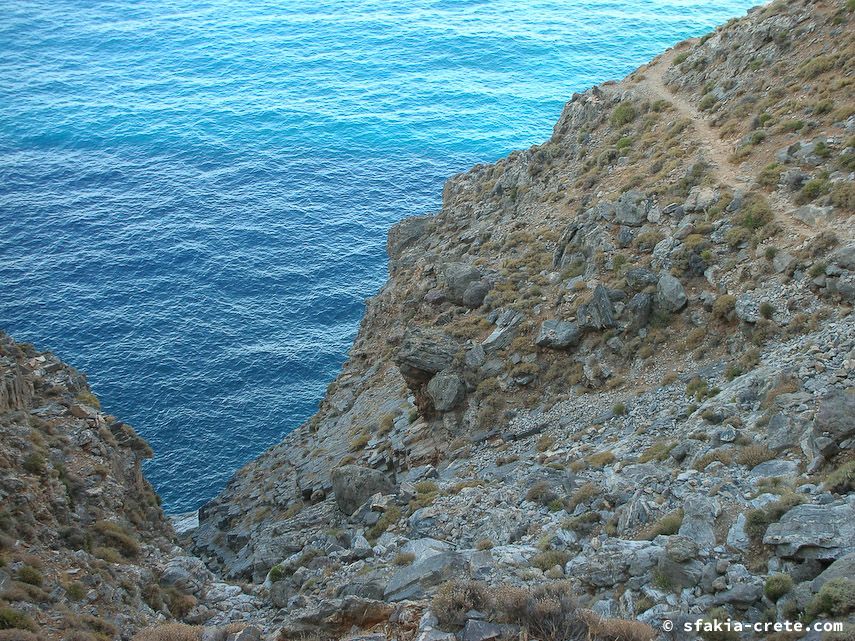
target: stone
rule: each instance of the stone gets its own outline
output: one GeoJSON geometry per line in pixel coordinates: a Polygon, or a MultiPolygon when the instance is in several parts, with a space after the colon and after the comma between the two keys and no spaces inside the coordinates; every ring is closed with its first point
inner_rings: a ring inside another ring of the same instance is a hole
{"type": "Polygon", "coordinates": [[[770,419],[766,427],[767,433],[767,446],[777,452],[779,452],[793,447],[798,444],[804,431],[804,427],[803,423],[795,421],[789,414],[779,412],[773,415],[770,419]]]}
{"type": "Polygon", "coordinates": [[[684,562],[677,562],[670,559],[667,555],[663,555],[659,560],[657,568],[660,574],[666,579],[667,583],[675,588],[684,588],[696,586],[701,580],[704,570],[704,564],[697,560],[692,560],[684,562]]]}
{"type": "Polygon", "coordinates": [[[656,304],[659,309],[669,313],[674,313],[679,311],[685,307],[687,303],[687,298],[682,283],[676,278],[667,272],[663,272],[660,276],[657,284],[656,299],[656,304]]]}
{"type": "Polygon", "coordinates": [[[228,635],[227,641],[261,641],[262,637],[261,631],[257,628],[253,626],[246,626],[243,630],[228,635]]]}
{"type": "Polygon", "coordinates": [[[851,271],[855,271],[855,243],[852,243],[839,248],[830,254],[828,261],[830,263],[838,266],[843,269],[851,271]]]}
{"type": "Polygon", "coordinates": [[[581,338],[581,331],[576,323],[559,320],[545,320],[541,325],[535,344],[540,347],[555,349],[564,349],[576,346],[581,338]]]}
{"type": "Polygon", "coordinates": [[[835,560],[855,551],[855,509],[851,503],[841,503],[821,505],[807,504],[798,505],[790,510],[776,523],[769,525],[763,539],[764,544],[776,546],[776,554],[785,558],[835,560]]]}
{"type": "Polygon", "coordinates": [[[741,320],[748,323],[756,323],[759,319],[759,306],[754,299],[751,294],[742,294],[736,298],[734,311],[737,317],[741,320]]]}
{"type": "Polygon", "coordinates": [[[167,587],[175,587],[182,591],[193,594],[199,592],[210,576],[209,572],[203,562],[198,558],[189,556],[172,557],[165,565],[160,577],[160,583],[167,587]]]}
{"type": "Polygon", "coordinates": [[[844,391],[840,390],[833,392],[821,400],[814,419],[813,433],[817,436],[825,436],[829,438],[835,443],[839,443],[855,434],[855,389],[851,389],[844,391]]]}
{"type": "Polygon", "coordinates": [[[615,205],[615,219],[617,223],[633,227],[638,227],[644,224],[647,220],[648,214],[653,205],[652,201],[646,197],[643,193],[635,190],[630,190],[621,195],[615,205]]]}
{"type": "Polygon", "coordinates": [[[389,494],[394,493],[394,486],[391,480],[381,471],[363,466],[353,465],[343,465],[332,470],[331,477],[336,503],[340,510],[347,515],[351,515],[364,503],[376,493],[389,494]]]}
{"type": "Polygon", "coordinates": [[[463,305],[474,309],[482,305],[490,289],[489,285],[483,281],[479,281],[470,284],[464,292],[461,301],[463,305]]]}
{"type": "Polygon", "coordinates": [[[626,320],[626,330],[631,333],[636,333],[649,324],[651,314],[653,305],[653,295],[646,293],[637,293],[629,302],[623,310],[623,316],[626,320]]]}
{"type": "Polygon", "coordinates": [[[685,212],[689,212],[704,211],[716,203],[720,198],[720,192],[716,189],[706,187],[694,186],[691,189],[687,198],[682,207],[685,212]]]}
{"type": "Polygon", "coordinates": [[[702,495],[695,495],[687,497],[683,504],[684,514],[683,521],[677,534],[694,540],[700,548],[709,548],[714,546],[716,542],[714,527],[715,519],[720,512],[720,506],[716,500],[702,495]]]}
{"type": "Polygon", "coordinates": [[[796,209],[793,213],[793,217],[807,225],[813,227],[827,224],[833,220],[834,216],[833,211],[833,207],[829,206],[819,206],[811,204],[807,204],[796,209]]]}
{"type": "Polygon", "coordinates": [[[578,323],[580,329],[592,329],[599,330],[616,327],[616,323],[614,319],[614,308],[608,294],[608,290],[602,285],[597,285],[595,289],[590,303],[581,305],[577,311],[578,323]]]}
{"type": "Polygon", "coordinates": [[[452,552],[444,552],[429,557],[422,561],[400,569],[392,576],[384,592],[384,600],[392,602],[422,597],[428,588],[433,587],[452,578],[460,578],[464,573],[466,565],[464,560],[459,554],[452,552]]]}
{"type": "Polygon", "coordinates": [[[796,258],[787,252],[781,251],[775,255],[772,261],[772,266],[776,273],[786,273],[796,262],[796,258]]]}
{"type": "Polygon", "coordinates": [[[629,288],[635,290],[642,290],[650,286],[656,285],[659,279],[652,271],[644,268],[634,268],[626,271],[625,276],[626,281],[629,288]]]}
{"type": "Polygon", "coordinates": [[[836,560],[811,582],[811,591],[817,592],[829,581],[842,578],[851,578],[855,577],[855,551],[836,560]]]}
{"type": "Polygon", "coordinates": [[[442,371],[435,375],[429,382],[427,386],[427,392],[433,403],[436,410],[442,412],[446,412],[454,408],[462,399],[465,393],[465,384],[459,375],[449,371],[442,371]]]}
{"type": "Polygon", "coordinates": [[[714,604],[718,606],[728,604],[734,604],[743,606],[750,605],[761,600],[763,596],[763,584],[759,582],[757,583],[741,583],[734,586],[731,589],[720,592],[714,597],[714,604]]]}
{"type": "Polygon", "coordinates": [[[770,460],[759,464],[750,470],[749,477],[755,483],[762,479],[769,478],[780,478],[789,479],[796,478],[799,474],[799,465],[796,461],[782,460],[770,460]]]}
{"type": "Polygon", "coordinates": [[[482,343],[483,349],[488,352],[493,352],[508,346],[516,335],[518,326],[523,319],[523,314],[514,310],[504,310],[498,317],[496,321],[496,328],[482,343]]]}
{"type": "Polygon", "coordinates": [[[692,540],[686,537],[677,535],[669,537],[665,545],[665,552],[668,558],[675,562],[680,563],[697,558],[699,551],[698,545],[692,540]]]}
{"type": "Polygon", "coordinates": [[[735,521],[728,531],[727,540],[727,545],[736,549],[744,551],[748,549],[751,543],[750,538],[746,532],[745,527],[747,520],[744,513],[739,513],[735,521]]]}
{"type": "Polygon", "coordinates": [[[454,357],[461,347],[453,338],[438,330],[418,328],[411,328],[406,333],[396,356],[396,362],[403,375],[407,377],[426,379],[450,366],[454,357]]]}
{"type": "Polygon", "coordinates": [[[475,619],[470,619],[466,621],[462,636],[462,641],[491,641],[505,637],[505,630],[499,625],[475,619]]]}
{"type": "Polygon", "coordinates": [[[480,281],[482,277],[481,271],[474,266],[463,263],[450,263],[444,266],[443,273],[448,293],[448,299],[461,305],[463,302],[464,294],[469,286],[480,281]]]}
{"type": "Polygon", "coordinates": [[[422,538],[409,541],[401,547],[401,552],[407,554],[413,554],[415,558],[413,562],[418,563],[429,558],[452,550],[452,546],[447,542],[429,538],[422,538]]]}

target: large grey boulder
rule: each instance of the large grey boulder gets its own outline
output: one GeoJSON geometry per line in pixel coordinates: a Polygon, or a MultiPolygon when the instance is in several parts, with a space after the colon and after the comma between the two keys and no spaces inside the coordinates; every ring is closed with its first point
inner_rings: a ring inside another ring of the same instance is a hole
{"type": "Polygon", "coordinates": [[[590,329],[599,330],[616,327],[616,323],[614,319],[614,309],[608,294],[608,290],[602,285],[597,285],[595,289],[591,300],[589,303],[581,305],[577,311],[578,325],[581,329],[590,329]]]}
{"type": "Polygon", "coordinates": [[[596,587],[610,587],[624,582],[630,577],[640,577],[654,568],[663,552],[663,547],[649,541],[637,541],[609,538],[594,552],[579,555],[567,562],[564,575],[577,578],[583,582],[596,587]]]}
{"type": "Polygon", "coordinates": [[[781,460],[770,460],[759,464],[750,470],[749,475],[749,479],[755,482],[768,478],[780,478],[789,479],[796,478],[799,473],[799,465],[797,461],[781,460]]]}
{"type": "Polygon", "coordinates": [[[406,218],[395,225],[389,230],[387,241],[387,252],[390,259],[394,260],[398,258],[401,253],[416,243],[418,239],[427,235],[433,228],[435,224],[435,219],[431,216],[418,216],[406,218]]]}
{"type": "Polygon", "coordinates": [[[635,190],[630,190],[621,195],[615,205],[615,220],[617,223],[633,227],[638,227],[642,225],[647,221],[649,213],[654,206],[653,201],[640,192],[635,190]]]}
{"type": "Polygon", "coordinates": [[[624,309],[623,316],[627,321],[626,330],[631,333],[635,333],[648,325],[652,311],[653,303],[653,295],[646,293],[637,293],[629,302],[624,309]]]}
{"type": "Polygon", "coordinates": [[[344,465],[333,470],[331,474],[332,485],[336,503],[340,510],[347,515],[351,515],[375,493],[388,494],[394,493],[394,484],[383,472],[371,468],[355,465],[344,465]]]}
{"type": "Polygon", "coordinates": [[[798,444],[805,430],[805,426],[802,421],[796,421],[789,413],[776,413],[771,418],[766,427],[768,437],[767,444],[770,448],[778,452],[782,451],[795,446],[798,444]]]}
{"type": "Polygon", "coordinates": [[[828,262],[846,270],[855,271],[855,243],[852,243],[839,248],[830,255],[828,262]]]}
{"type": "Polygon", "coordinates": [[[851,578],[855,577],[855,551],[836,560],[811,582],[811,591],[817,592],[829,581],[841,578],[851,578]]]}
{"type": "Polygon", "coordinates": [[[682,284],[677,278],[664,271],[660,276],[657,284],[656,299],[656,304],[659,309],[669,313],[674,313],[679,311],[685,307],[687,303],[687,297],[682,284]]]}
{"type": "Polygon", "coordinates": [[[537,337],[534,343],[538,346],[555,349],[565,349],[577,345],[581,337],[581,331],[576,323],[559,320],[547,320],[542,323],[537,337]]]}
{"type": "Polygon", "coordinates": [[[793,217],[807,225],[813,227],[820,225],[827,224],[833,220],[833,207],[827,206],[819,206],[811,204],[807,204],[796,209],[793,213],[793,217]]]}
{"type": "Polygon", "coordinates": [[[419,328],[413,328],[406,332],[396,357],[396,362],[404,377],[428,379],[434,374],[447,368],[451,363],[460,346],[452,337],[438,330],[419,328]]]}
{"type": "Polygon", "coordinates": [[[691,188],[689,195],[683,205],[683,210],[686,212],[704,211],[716,203],[720,198],[720,193],[717,189],[706,187],[696,186],[691,188]]]}
{"type": "Polygon", "coordinates": [[[687,537],[692,540],[701,548],[710,548],[716,544],[716,540],[714,528],[715,520],[722,510],[718,500],[702,495],[694,495],[688,497],[683,503],[684,517],[678,532],[681,536],[687,537]]]}
{"type": "Polygon", "coordinates": [[[496,321],[496,327],[493,331],[482,343],[483,349],[488,352],[499,350],[510,345],[517,333],[519,324],[523,321],[523,315],[519,312],[515,310],[504,310],[498,317],[496,321]]]}
{"type": "Polygon", "coordinates": [[[464,263],[450,263],[444,266],[443,273],[448,294],[448,299],[458,304],[474,307],[480,306],[489,290],[487,284],[482,280],[483,274],[477,267],[464,263]]]}
{"type": "Polygon", "coordinates": [[[422,561],[400,569],[392,577],[386,587],[384,594],[384,600],[392,602],[422,597],[427,589],[440,584],[452,578],[459,578],[465,574],[466,562],[460,554],[453,552],[444,552],[426,558],[422,561]]]}
{"type": "Polygon", "coordinates": [[[427,386],[427,392],[433,403],[436,410],[442,412],[446,412],[454,408],[460,401],[463,397],[465,392],[465,385],[460,376],[453,372],[449,371],[441,371],[431,379],[427,386]]]}
{"type": "Polygon", "coordinates": [[[822,399],[817,410],[814,421],[813,431],[816,437],[825,437],[831,439],[834,444],[838,444],[855,434],[855,394],[855,390],[851,389],[844,391],[836,391],[822,399]]]}
{"type": "Polygon", "coordinates": [[[634,290],[641,290],[651,286],[656,285],[659,279],[652,271],[644,268],[634,268],[629,270],[625,273],[625,277],[628,287],[634,290]]]}
{"type": "Polygon", "coordinates": [[[825,505],[804,504],[792,508],[776,523],[769,525],[763,539],[764,544],[776,546],[776,555],[787,558],[832,560],[842,557],[855,551],[855,498],[851,503],[843,502],[825,505]]]}

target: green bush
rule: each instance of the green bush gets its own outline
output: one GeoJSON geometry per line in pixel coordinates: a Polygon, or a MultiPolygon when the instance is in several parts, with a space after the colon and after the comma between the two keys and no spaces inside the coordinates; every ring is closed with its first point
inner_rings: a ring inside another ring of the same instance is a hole
{"type": "Polygon", "coordinates": [[[703,97],[699,103],[699,109],[705,111],[710,109],[717,103],[717,98],[711,93],[707,93],[703,97]]]}
{"type": "Polygon", "coordinates": [[[776,602],[783,596],[789,592],[792,588],[794,583],[790,575],[782,573],[777,573],[768,577],[765,583],[764,592],[771,601],[776,602]]]}
{"type": "Polygon", "coordinates": [[[19,569],[17,573],[17,579],[22,582],[39,587],[41,587],[44,581],[44,578],[41,572],[34,567],[29,565],[25,565],[19,569]]]}
{"type": "Polygon", "coordinates": [[[736,297],[728,294],[725,294],[718,297],[713,304],[712,311],[715,317],[721,320],[730,320],[735,309],[736,297]]]}
{"type": "Polygon", "coordinates": [[[830,189],[830,185],[828,180],[820,178],[817,178],[807,181],[799,192],[796,198],[796,202],[801,205],[806,204],[820,197],[829,193],[830,189]]]}
{"type": "Polygon", "coordinates": [[[855,610],[855,580],[847,578],[836,578],[825,583],[806,609],[805,613],[808,619],[812,620],[822,615],[827,615],[833,617],[844,617],[855,610]]]}
{"type": "Polygon", "coordinates": [[[770,222],[774,219],[774,215],[765,197],[759,194],[755,193],[746,195],[742,210],[736,222],[742,227],[753,230],[759,229],[770,222]]]}
{"type": "Polygon", "coordinates": [[[623,126],[635,120],[637,114],[633,105],[628,102],[622,102],[617,105],[611,115],[610,120],[612,126],[623,126]]]}
{"type": "Polygon", "coordinates": [[[546,571],[558,565],[563,567],[569,559],[569,555],[566,551],[553,550],[540,552],[531,559],[531,564],[543,571],[546,571]]]}
{"type": "Polygon", "coordinates": [[[840,494],[845,494],[855,491],[855,460],[843,464],[839,467],[826,478],[823,485],[827,490],[840,494]]]}
{"type": "Polygon", "coordinates": [[[23,613],[8,607],[2,607],[0,610],[0,630],[19,629],[35,632],[37,628],[35,623],[30,617],[23,613]]]}
{"type": "Polygon", "coordinates": [[[44,475],[46,470],[46,462],[44,457],[39,451],[31,451],[25,458],[22,465],[25,470],[33,474],[44,475]]]}

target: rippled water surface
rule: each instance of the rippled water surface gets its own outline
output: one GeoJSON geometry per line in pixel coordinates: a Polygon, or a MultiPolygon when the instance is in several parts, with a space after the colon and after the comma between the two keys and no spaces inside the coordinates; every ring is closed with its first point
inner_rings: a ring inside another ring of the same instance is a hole
{"type": "Polygon", "coordinates": [[[171,512],[194,508],[216,493],[233,471],[310,416],[344,358],[367,298],[385,279],[384,231],[400,217],[436,210],[445,176],[546,139],[568,96],[602,80],[621,77],[667,46],[746,11],[751,1],[565,0],[244,0],[148,0],[144,1],[24,0],[0,3],[0,328],[54,352],[84,371],[106,410],[133,424],[150,441],[157,455],[145,468],[171,512]]]}

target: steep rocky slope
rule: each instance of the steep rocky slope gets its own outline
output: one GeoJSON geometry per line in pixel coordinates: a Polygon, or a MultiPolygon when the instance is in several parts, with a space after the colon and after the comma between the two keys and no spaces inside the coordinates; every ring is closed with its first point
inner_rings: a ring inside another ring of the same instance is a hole
{"type": "MultiPolygon", "coordinates": [[[[441,212],[403,220],[388,234],[389,282],[371,301],[348,361],[312,420],[236,474],[220,496],[203,508],[193,548],[214,568],[233,578],[265,582],[287,633],[330,630],[328,616],[358,598],[367,609],[410,599],[426,600],[450,577],[523,587],[568,580],[581,603],[609,616],[659,623],[666,617],[698,617],[719,606],[756,620],[771,616],[847,616],[852,604],[820,612],[816,595],[828,577],[852,574],[854,501],[852,493],[855,261],[855,129],[853,15],[851,2],[775,2],[696,40],[681,43],[619,83],[605,82],[568,102],[548,142],[454,177],[445,186],[441,212]],[[764,588],[770,580],[795,586],[783,596],[764,588]]],[[[443,621],[447,631],[466,621],[443,621]]]]}
{"type": "Polygon", "coordinates": [[[700,618],[732,616],[742,621],[853,621],[855,585],[855,320],[855,97],[855,8],[849,0],[775,2],[698,39],[681,43],[624,79],[572,96],[547,142],[449,179],[439,213],[405,219],[388,233],[389,281],[370,302],[349,358],[312,419],[237,473],[221,494],[201,510],[188,552],[177,546],[138,465],[149,450],[127,425],[100,413],[81,376],[47,354],[0,339],[0,489],[3,507],[0,629],[24,623],[46,638],[128,637],[143,625],[172,620],[209,627],[151,628],[140,639],[345,637],[480,641],[509,637],[618,639],[693,638],[679,624],[700,618]],[[677,623],[676,637],[662,634],[664,620],[677,623]]]}
{"type": "Polygon", "coordinates": [[[57,639],[80,641],[127,638],[144,626],[173,619],[224,626],[264,610],[264,604],[238,587],[220,582],[201,563],[176,545],[174,532],[159,507],[159,499],[141,473],[140,461],[153,453],[129,425],[101,412],[84,376],[49,353],[39,353],[31,345],[17,344],[0,332],[0,638],[12,640],[57,639]]]}

